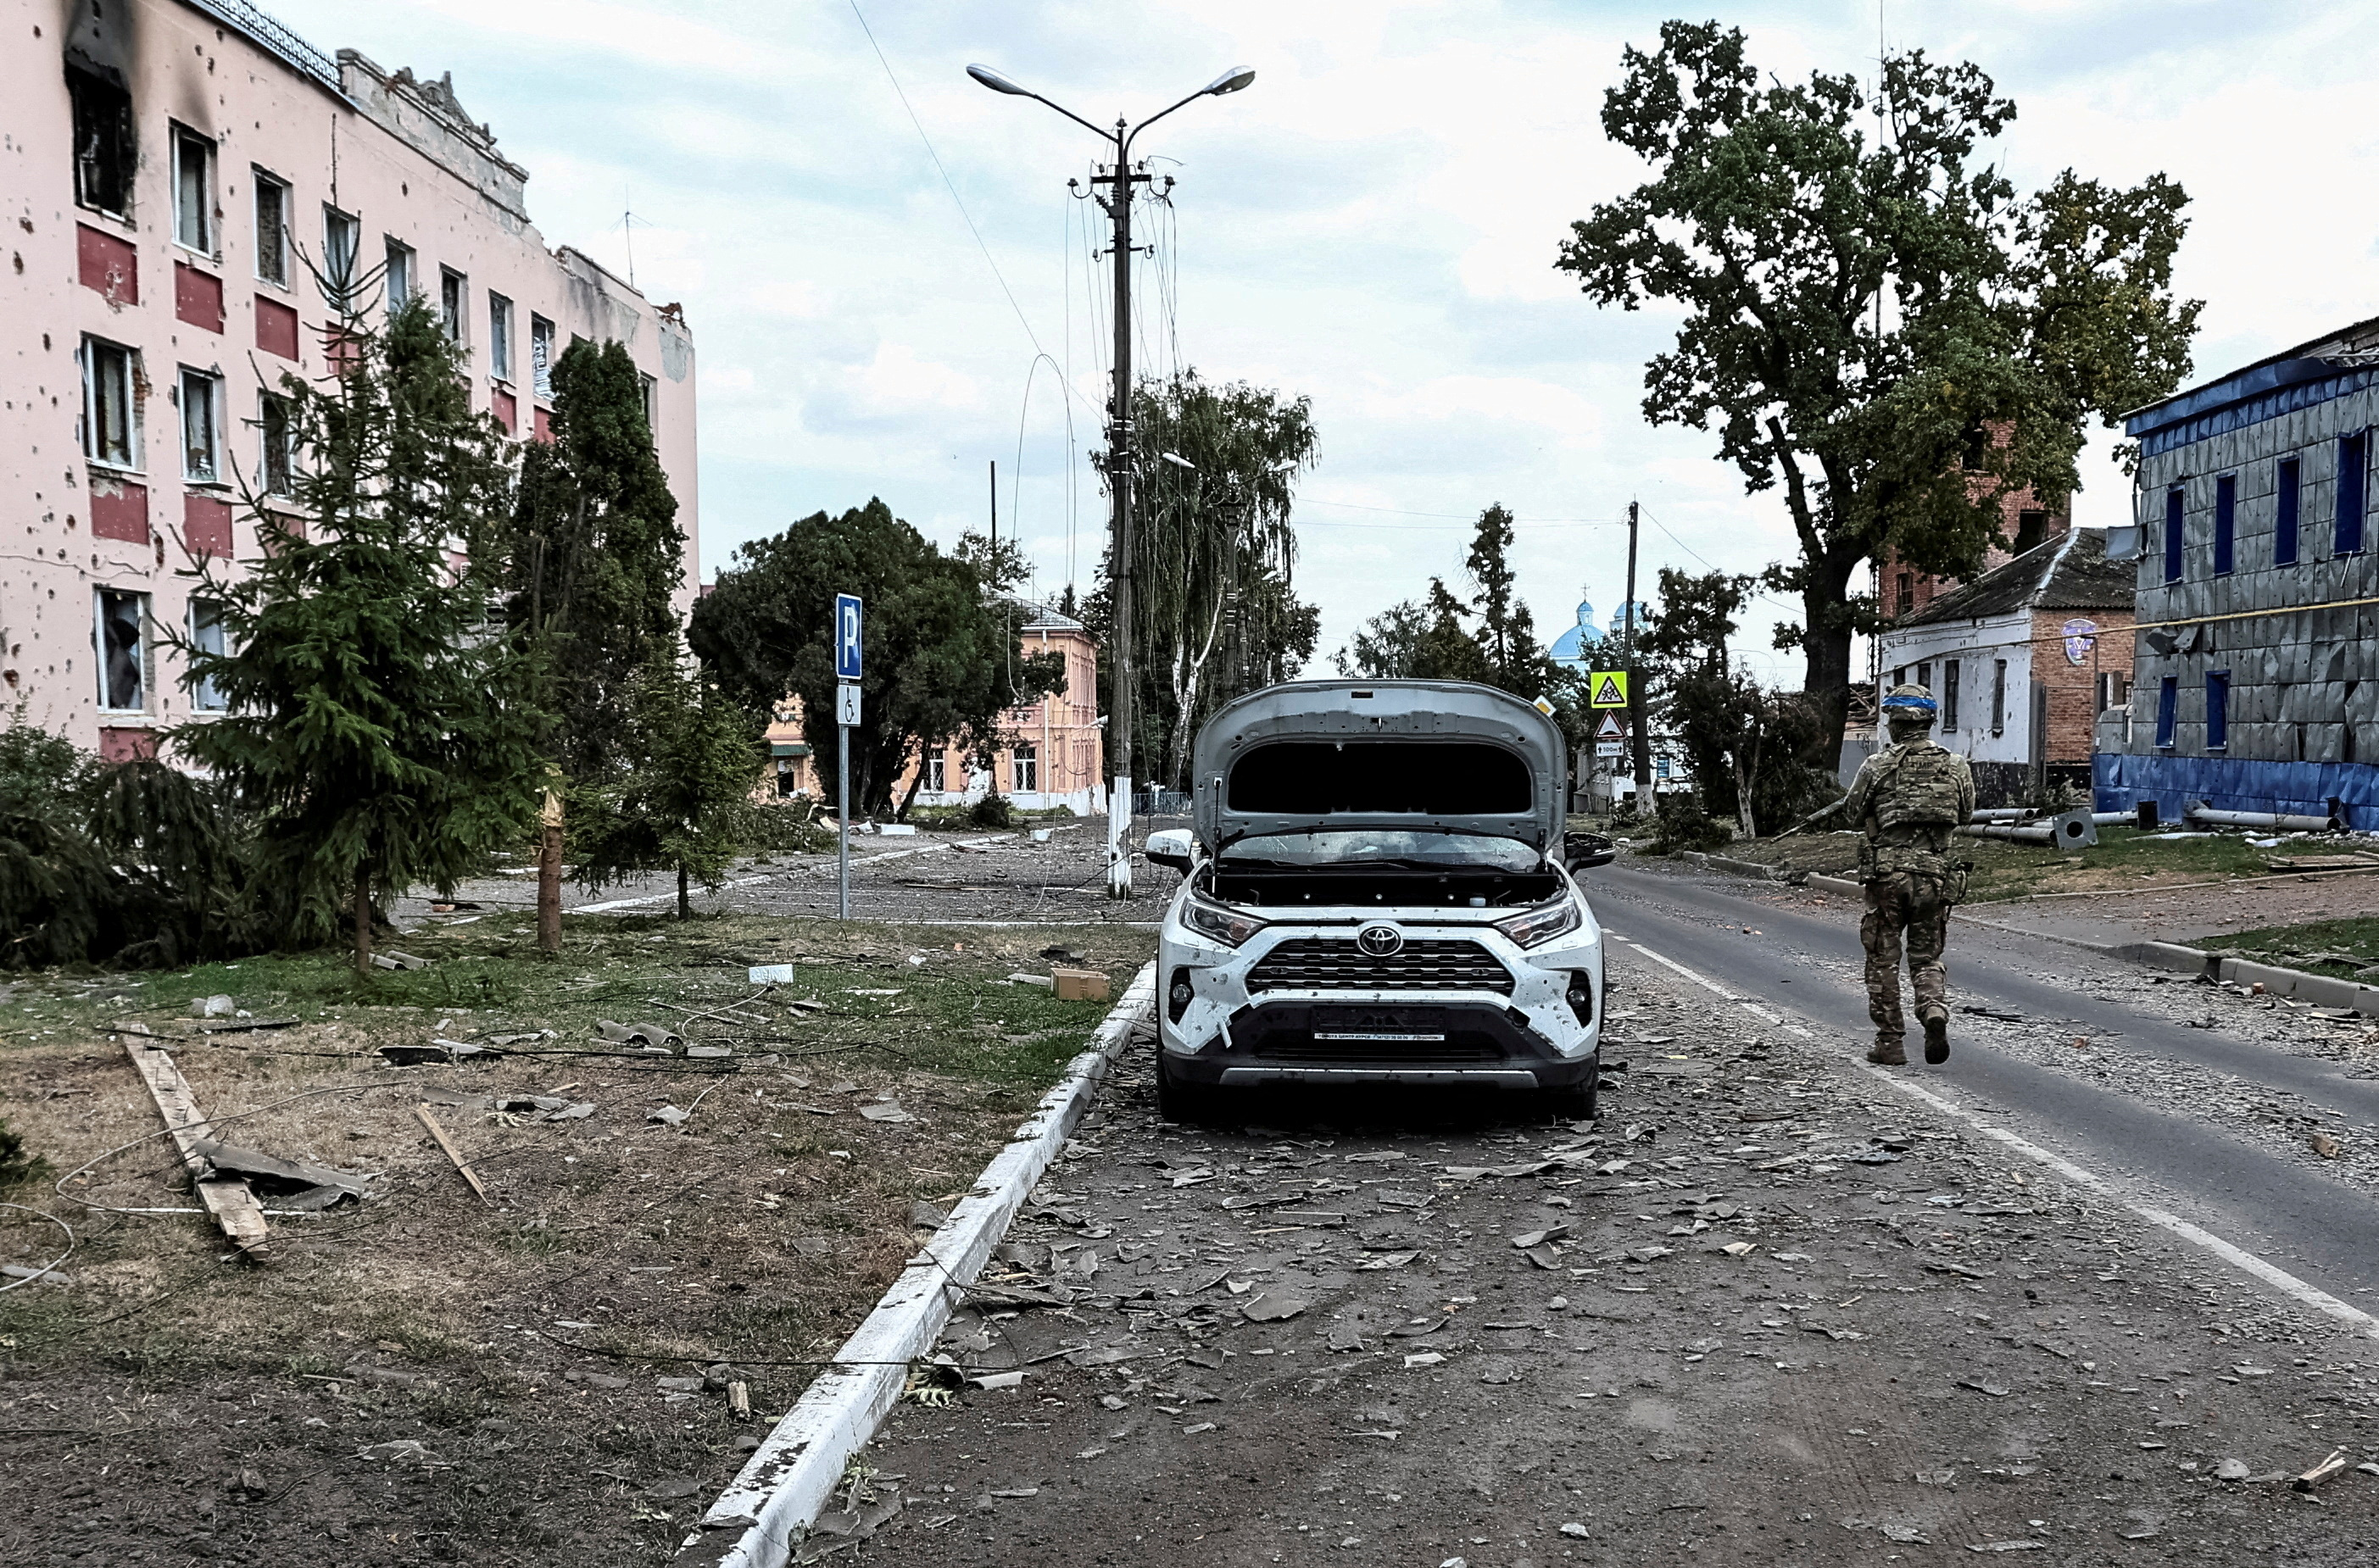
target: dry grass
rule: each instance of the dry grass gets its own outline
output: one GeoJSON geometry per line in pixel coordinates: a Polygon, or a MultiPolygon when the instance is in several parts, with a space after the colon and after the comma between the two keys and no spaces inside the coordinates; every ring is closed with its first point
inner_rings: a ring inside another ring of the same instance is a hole
{"type": "MultiPolygon", "coordinates": [[[[300,1020],[286,1029],[176,1041],[174,1052],[199,1101],[231,1140],[377,1177],[359,1210],[273,1221],[270,1263],[240,1263],[202,1217],[116,1215],[20,1188],[12,1198],[59,1212],[83,1234],[65,1288],[40,1285],[0,1295],[0,1449],[37,1505],[0,1523],[0,1561],[40,1562],[107,1510],[151,1550],[213,1550],[251,1562],[630,1562],[658,1560],[739,1460],[735,1440],[763,1429],[730,1416],[719,1386],[671,1401],[654,1380],[729,1364],[765,1416],[782,1411],[813,1372],[788,1363],[829,1355],[914,1248],[911,1203],[959,1195],[1105,1011],[995,981],[1060,940],[1122,982],[1151,943],[1132,931],[937,931],[749,917],[691,923],[597,917],[574,921],[561,963],[525,954],[525,924],[495,917],[397,943],[436,962],[360,984],[325,956],[272,959],[160,977],[51,976],[12,985],[0,1007],[6,1116],[61,1173],[108,1155],[65,1189],[88,1204],[164,1208],[191,1202],[156,1112],[107,1026],[190,1031],[189,998],[227,993],[249,1014],[300,1020]],[[746,963],[791,961],[822,1014],[761,1005],[762,1022],[699,1019],[684,1032],[733,1048],[725,1061],[630,1057],[587,1043],[596,1018],[651,1019],[747,997],[746,963]],[[548,1124],[468,1104],[432,1107],[489,1187],[483,1206],[414,1117],[425,1091],[593,1102],[586,1119],[548,1124]],[[379,1045],[550,1030],[536,1049],[601,1052],[397,1069],[380,1063],[379,1045]],[[357,1450],[403,1438],[422,1441],[453,1469],[358,1460],[357,1450]],[[66,1490],[104,1452],[116,1480],[77,1498],[66,1490]],[[888,1094],[915,1119],[872,1121],[858,1107],[888,1094]],[[694,1113],[675,1128],[646,1119],[664,1104],[694,1113]]],[[[0,1212],[0,1261],[40,1261],[55,1232],[0,1212]]]]}

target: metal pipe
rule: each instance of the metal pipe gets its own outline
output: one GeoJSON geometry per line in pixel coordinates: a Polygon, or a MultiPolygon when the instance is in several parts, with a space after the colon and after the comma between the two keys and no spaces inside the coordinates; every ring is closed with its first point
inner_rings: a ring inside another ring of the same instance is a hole
{"type": "Polygon", "coordinates": [[[1971,814],[1970,821],[1977,824],[2020,822],[2036,814],[2026,808],[2019,807],[2001,807],[1998,808],[1978,808],[1971,814]]]}
{"type": "Polygon", "coordinates": [[[2199,824],[2295,832],[2326,832],[2337,830],[2340,825],[2334,818],[2306,814],[2244,812],[2214,809],[2201,803],[2190,805],[2184,814],[2187,821],[2199,824]]]}
{"type": "Polygon", "coordinates": [[[1962,836],[1994,838],[2024,843],[2052,844],[2057,841],[2053,826],[2045,824],[2021,826],[1995,823],[1980,823],[1959,827],[1955,831],[1962,836]]]}

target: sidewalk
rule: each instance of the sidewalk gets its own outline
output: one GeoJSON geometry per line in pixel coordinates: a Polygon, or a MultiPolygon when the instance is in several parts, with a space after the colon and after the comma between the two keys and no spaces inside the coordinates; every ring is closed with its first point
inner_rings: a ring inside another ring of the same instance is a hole
{"type": "Polygon", "coordinates": [[[2023,899],[1966,905],[1959,911],[2000,927],[2057,939],[2108,947],[2152,941],[2194,946],[2233,933],[2310,922],[2379,916],[2379,874],[2296,876],[2242,884],[2169,887],[2132,894],[2108,893],[2023,899]]]}

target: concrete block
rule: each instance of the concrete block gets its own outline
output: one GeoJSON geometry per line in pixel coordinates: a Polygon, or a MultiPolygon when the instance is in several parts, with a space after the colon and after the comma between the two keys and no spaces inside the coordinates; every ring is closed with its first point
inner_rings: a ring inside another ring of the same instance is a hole
{"type": "Polygon", "coordinates": [[[2218,979],[2240,985],[2263,984],[2268,993],[2323,1007],[2349,1008],[2379,1017],[2379,989],[2350,981],[2332,978],[2239,959],[2220,959],[2218,979]]]}
{"type": "Polygon", "coordinates": [[[2180,945],[2154,941],[2116,946],[2108,949],[2109,955],[2147,966],[2192,975],[2216,979],[2214,956],[2198,949],[2180,945]]]}

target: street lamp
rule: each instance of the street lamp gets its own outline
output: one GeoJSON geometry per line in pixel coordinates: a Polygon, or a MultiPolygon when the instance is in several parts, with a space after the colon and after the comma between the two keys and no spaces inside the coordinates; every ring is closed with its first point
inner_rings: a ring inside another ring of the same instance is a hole
{"type": "Polygon", "coordinates": [[[1098,197],[1111,219],[1114,281],[1114,364],[1106,463],[1111,493],[1115,645],[1110,664],[1113,690],[1110,706],[1116,777],[1108,826],[1108,890],[1111,898],[1128,898],[1131,891],[1129,856],[1123,838],[1131,811],[1131,777],[1133,770],[1132,547],[1129,453],[1131,366],[1130,226],[1131,187],[1152,177],[1129,168],[1131,144],[1141,131],[1198,98],[1240,91],[1254,81],[1253,68],[1236,67],[1135,127],[1120,116],[1109,132],[986,66],[970,64],[966,74],[992,91],[1034,99],[1093,132],[1113,147],[1114,163],[1108,174],[1093,175],[1091,184],[1111,186],[1110,195],[1098,197]]]}

